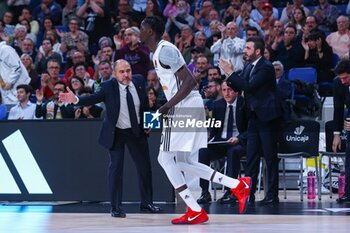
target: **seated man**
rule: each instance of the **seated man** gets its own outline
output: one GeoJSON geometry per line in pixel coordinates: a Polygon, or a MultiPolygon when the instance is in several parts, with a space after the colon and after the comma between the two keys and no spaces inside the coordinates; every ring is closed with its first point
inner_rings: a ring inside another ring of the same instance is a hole
{"type": "MultiPolygon", "coordinates": [[[[243,154],[245,154],[246,148],[246,139],[247,121],[244,106],[244,99],[229,87],[225,81],[221,87],[223,98],[214,102],[213,114],[212,117],[221,121],[221,127],[211,129],[210,134],[211,141],[228,141],[224,144],[216,144],[208,145],[208,148],[202,148],[199,152],[199,162],[208,165],[213,161],[227,156],[227,175],[237,179],[240,168],[240,159],[243,154]]],[[[200,184],[202,191],[201,197],[196,201],[200,204],[210,203],[211,199],[211,196],[208,190],[209,182],[201,179],[200,184]]],[[[230,195],[230,190],[227,190],[223,197],[219,199],[219,203],[232,203],[235,201],[230,195]]]]}
{"type": "Polygon", "coordinates": [[[34,104],[29,101],[31,94],[33,90],[31,86],[26,84],[21,84],[16,87],[17,91],[17,93],[18,103],[10,109],[9,115],[8,118],[10,120],[22,120],[35,119],[35,104],[34,104]]]}
{"type": "Polygon", "coordinates": [[[37,118],[43,117],[43,119],[57,119],[70,118],[74,118],[74,113],[73,106],[70,104],[64,103],[58,100],[58,97],[59,93],[63,93],[66,92],[66,84],[62,81],[58,81],[54,84],[53,89],[53,94],[52,98],[47,101],[47,102],[43,104],[44,94],[43,95],[43,90],[36,90],[36,96],[37,100],[36,107],[36,112],[35,114],[37,118]]]}

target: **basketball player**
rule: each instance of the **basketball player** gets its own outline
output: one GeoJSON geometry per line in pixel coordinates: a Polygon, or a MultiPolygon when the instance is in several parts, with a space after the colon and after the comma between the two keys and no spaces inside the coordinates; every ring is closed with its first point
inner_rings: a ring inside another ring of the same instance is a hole
{"type": "MultiPolygon", "coordinates": [[[[163,127],[162,137],[158,161],[165,171],[171,183],[188,207],[188,211],[181,217],[172,220],[172,224],[198,224],[208,221],[208,216],[204,209],[200,207],[192,195],[186,184],[182,171],[188,173],[198,176],[203,179],[209,180],[231,188],[232,194],[236,196],[239,202],[239,209],[240,213],[245,212],[245,208],[249,198],[251,180],[250,177],[246,177],[238,179],[233,179],[213,170],[209,167],[196,161],[197,154],[199,149],[207,146],[207,134],[206,130],[192,129],[188,132],[175,132],[168,128],[163,127]]],[[[146,43],[153,52],[153,63],[168,102],[159,108],[159,113],[168,115],[168,121],[175,120],[170,118],[177,115],[187,108],[195,109],[191,114],[195,120],[201,121],[205,121],[205,115],[203,101],[198,91],[194,89],[198,83],[187,68],[183,57],[177,48],[172,44],[161,39],[165,27],[163,22],[159,17],[151,16],[145,18],[141,24],[140,35],[141,42],[146,43]]]]}

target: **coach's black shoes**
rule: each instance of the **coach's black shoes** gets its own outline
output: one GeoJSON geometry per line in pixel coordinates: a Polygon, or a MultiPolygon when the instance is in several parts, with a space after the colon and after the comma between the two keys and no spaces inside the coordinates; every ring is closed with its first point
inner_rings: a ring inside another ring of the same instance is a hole
{"type": "Polygon", "coordinates": [[[141,204],[140,206],[140,210],[141,212],[152,213],[158,213],[162,211],[162,209],[161,208],[156,206],[152,203],[148,203],[150,204],[141,204]]]}
{"type": "Polygon", "coordinates": [[[112,208],[111,211],[111,215],[112,217],[121,218],[125,218],[126,216],[126,215],[122,209],[120,208],[112,208]]]}
{"type": "Polygon", "coordinates": [[[207,204],[211,202],[212,200],[210,192],[207,190],[203,190],[200,197],[197,201],[198,204],[207,204]]]}

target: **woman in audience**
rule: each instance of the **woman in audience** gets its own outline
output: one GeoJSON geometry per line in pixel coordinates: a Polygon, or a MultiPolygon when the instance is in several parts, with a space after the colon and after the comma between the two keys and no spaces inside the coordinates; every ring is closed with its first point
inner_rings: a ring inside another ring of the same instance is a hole
{"type": "Polygon", "coordinates": [[[93,83],[94,85],[94,80],[92,79],[87,71],[87,69],[86,64],[82,63],[78,63],[73,66],[73,77],[78,77],[82,79],[85,86],[92,87],[93,83]]]}
{"type": "Polygon", "coordinates": [[[293,12],[293,16],[290,23],[294,25],[295,26],[297,30],[297,32],[298,36],[301,30],[305,25],[306,17],[305,11],[300,7],[296,7],[293,12]]]}
{"type": "Polygon", "coordinates": [[[39,51],[38,55],[37,55],[35,63],[36,70],[40,75],[42,72],[46,72],[47,68],[47,61],[50,60],[56,60],[60,62],[60,67],[62,67],[62,59],[61,55],[53,51],[53,43],[51,39],[45,38],[42,43],[43,52],[39,51]]]}
{"type": "MultiPolygon", "coordinates": [[[[62,53],[60,49],[61,45],[57,38],[57,35],[56,30],[47,30],[44,34],[44,38],[50,39],[52,41],[53,47],[52,45],[53,49],[53,52],[55,52],[61,55],[62,57],[62,53]]],[[[42,46],[40,45],[39,52],[40,50],[43,54],[44,52],[42,46]]]]}
{"type": "Polygon", "coordinates": [[[37,44],[36,42],[37,48],[42,44],[42,40],[47,37],[45,37],[46,32],[50,30],[55,30],[55,28],[52,19],[50,17],[46,17],[44,20],[42,26],[41,24],[41,29],[37,37],[37,44]]]}
{"type": "Polygon", "coordinates": [[[66,53],[66,56],[68,60],[69,65],[70,64],[72,55],[73,55],[75,51],[79,51],[85,55],[89,54],[89,46],[88,48],[89,39],[87,34],[79,29],[79,22],[78,18],[74,17],[72,17],[69,21],[69,32],[66,33],[62,32],[58,32],[58,34],[61,38],[61,45],[60,50],[61,48],[62,53],[66,53]]]}
{"type": "Polygon", "coordinates": [[[75,95],[78,95],[80,90],[84,87],[84,82],[82,78],[75,76],[73,76],[70,81],[70,87],[72,91],[73,91],[75,95]]]}
{"type": "Polygon", "coordinates": [[[158,102],[157,104],[157,94],[156,90],[152,87],[148,87],[147,90],[147,94],[149,103],[149,107],[150,111],[156,111],[160,106],[158,102]]]}
{"type": "Polygon", "coordinates": [[[38,75],[35,69],[35,67],[33,63],[33,61],[30,55],[26,54],[22,54],[21,59],[21,60],[27,71],[31,79],[30,83],[28,84],[35,90],[39,88],[38,75]]]}
{"type": "Polygon", "coordinates": [[[145,11],[146,17],[149,16],[161,16],[161,12],[160,14],[158,7],[158,3],[157,0],[148,0],[147,3],[146,9],[145,11]]]}
{"type": "Polygon", "coordinates": [[[32,40],[36,45],[37,37],[34,33],[31,32],[31,25],[29,20],[27,19],[23,19],[19,22],[20,24],[25,26],[27,30],[27,34],[26,37],[32,39],[32,40]]]}

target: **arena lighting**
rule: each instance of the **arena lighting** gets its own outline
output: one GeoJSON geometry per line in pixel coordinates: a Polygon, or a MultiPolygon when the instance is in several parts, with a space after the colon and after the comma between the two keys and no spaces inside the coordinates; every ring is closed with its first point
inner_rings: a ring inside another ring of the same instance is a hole
{"type": "MultiPolygon", "coordinates": [[[[2,141],[13,163],[29,194],[53,194],[51,189],[48,184],[30,149],[23,136],[19,129],[4,139],[2,141]]],[[[0,154],[0,194],[22,194],[18,187],[13,176],[10,171],[5,162],[1,153],[0,154]]]]}

